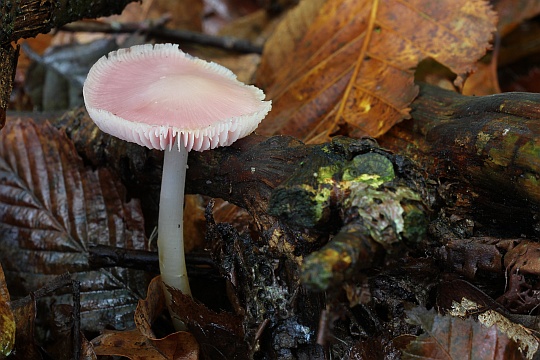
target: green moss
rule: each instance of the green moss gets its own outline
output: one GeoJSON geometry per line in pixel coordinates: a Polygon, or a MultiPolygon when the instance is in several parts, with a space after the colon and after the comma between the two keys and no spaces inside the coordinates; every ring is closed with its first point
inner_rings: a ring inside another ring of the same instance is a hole
{"type": "Polygon", "coordinates": [[[498,141],[496,147],[492,147],[489,151],[489,157],[494,164],[505,167],[511,163],[516,143],[519,139],[518,135],[514,133],[510,133],[497,139],[498,141]]]}
{"type": "Polygon", "coordinates": [[[392,180],[395,178],[395,174],[392,162],[383,155],[375,153],[368,153],[359,155],[353,158],[344,168],[342,179],[345,181],[372,182],[376,179],[375,183],[381,184],[392,180]]]}
{"type": "Polygon", "coordinates": [[[327,183],[333,179],[340,171],[340,166],[338,165],[331,165],[333,166],[328,166],[319,168],[317,172],[317,181],[319,184],[323,184],[327,183]]]}

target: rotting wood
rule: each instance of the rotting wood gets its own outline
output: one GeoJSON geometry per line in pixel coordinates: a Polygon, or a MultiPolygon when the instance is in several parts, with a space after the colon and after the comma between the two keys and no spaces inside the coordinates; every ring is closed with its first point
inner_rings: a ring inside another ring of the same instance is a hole
{"type": "Polygon", "coordinates": [[[412,105],[412,120],[401,123],[378,140],[382,146],[415,160],[423,170],[427,177],[448,185],[447,198],[454,197],[456,206],[469,206],[476,217],[492,225],[496,221],[507,229],[514,228],[519,232],[527,233],[540,231],[538,219],[540,208],[540,95],[531,93],[507,93],[477,97],[469,97],[428,85],[422,85],[419,96],[412,105]]]}

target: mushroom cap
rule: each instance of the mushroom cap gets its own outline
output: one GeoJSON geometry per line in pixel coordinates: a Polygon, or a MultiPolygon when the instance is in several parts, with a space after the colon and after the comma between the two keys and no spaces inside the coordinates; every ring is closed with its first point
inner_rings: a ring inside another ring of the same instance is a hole
{"type": "Polygon", "coordinates": [[[202,151],[220,146],[227,146],[252,132],[271,109],[271,101],[263,101],[265,96],[259,88],[239,82],[232,71],[220,65],[193,57],[180,50],[176,44],[147,44],[114,51],[98,60],[91,68],[83,88],[84,101],[89,115],[101,130],[122,139],[155,149],[171,149],[176,140],[188,150],[202,151]]]}

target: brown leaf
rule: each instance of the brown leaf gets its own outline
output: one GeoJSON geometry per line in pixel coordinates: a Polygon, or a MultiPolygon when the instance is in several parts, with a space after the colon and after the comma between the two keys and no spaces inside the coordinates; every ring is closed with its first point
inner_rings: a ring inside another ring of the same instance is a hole
{"type": "Polygon", "coordinates": [[[158,350],[145,336],[140,333],[138,329],[128,331],[108,331],[92,341],[96,355],[110,355],[123,356],[133,360],[194,360],[198,359],[198,344],[192,335],[187,332],[180,332],[174,333],[160,340],[160,346],[158,350]]]}
{"type": "MultiPolygon", "coordinates": [[[[125,189],[107,170],[101,169],[94,171],[84,166],[73,145],[66,136],[47,123],[38,125],[29,120],[12,120],[0,134],[0,239],[0,257],[12,295],[24,295],[43,286],[57,275],[68,272],[72,273],[74,279],[81,281],[82,324],[84,328],[98,331],[107,323],[121,329],[132,324],[131,314],[140,296],[145,290],[145,273],[136,271],[116,268],[90,271],[88,260],[88,247],[97,244],[133,249],[147,249],[142,214],[137,201],[125,202],[125,189]]],[[[44,299],[49,302],[71,303],[71,294],[60,294],[44,299]]]]}
{"type": "Polygon", "coordinates": [[[497,27],[501,37],[507,34],[525,20],[534,17],[540,13],[540,1],[534,0],[495,0],[494,3],[495,8],[498,13],[499,19],[497,27]]]}
{"type": "Polygon", "coordinates": [[[0,357],[9,355],[13,348],[15,337],[15,330],[16,328],[15,319],[9,304],[10,298],[3,270],[0,264],[0,357]]]}
{"type": "Polygon", "coordinates": [[[428,311],[422,308],[416,308],[406,312],[411,322],[422,327],[425,333],[419,336],[400,339],[394,343],[403,350],[402,359],[416,359],[420,357],[432,359],[473,359],[477,360],[486,359],[494,360],[499,359],[523,359],[517,344],[498,331],[497,327],[493,326],[488,328],[471,319],[464,320],[454,317],[437,315],[434,310],[428,311]]]}
{"type": "MultiPolygon", "coordinates": [[[[499,20],[497,26],[499,37],[503,37],[510,32],[525,20],[533,17],[540,13],[540,1],[520,0],[499,0],[494,2],[494,7],[498,14],[499,20]]],[[[499,85],[497,69],[498,65],[498,58],[501,54],[496,50],[489,62],[482,62],[478,64],[478,69],[466,80],[462,93],[465,95],[472,95],[479,96],[500,93],[501,89],[499,85]]],[[[521,40],[525,43],[524,47],[529,49],[529,51],[533,51],[530,47],[530,42],[534,40],[521,37],[521,40]]],[[[526,89],[509,89],[505,91],[525,91],[538,92],[538,91],[526,89]]],[[[515,57],[516,51],[510,51],[515,57]]],[[[510,40],[513,46],[518,45],[510,40]]],[[[531,84],[538,84],[535,80],[531,84]]]]}
{"type": "Polygon", "coordinates": [[[93,340],[94,350],[97,355],[115,355],[128,357],[133,360],[152,359],[166,360],[179,359],[193,360],[198,359],[199,349],[198,343],[190,333],[184,332],[176,332],[164,338],[158,339],[156,338],[152,329],[152,324],[165,308],[165,300],[160,277],[158,276],[151,281],[148,287],[147,296],[145,300],[140,300],[135,313],[135,322],[138,328],[132,331],[116,332],[108,332],[93,340]]]}
{"type": "Polygon", "coordinates": [[[13,356],[13,360],[41,360],[42,358],[40,354],[39,349],[35,341],[34,333],[36,313],[36,306],[35,299],[28,296],[14,303],[13,310],[15,318],[17,330],[16,331],[16,339],[15,344],[16,350],[13,356]]]}
{"type": "Polygon", "coordinates": [[[409,105],[419,92],[414,84],[414,69],[421,60],[431,57],[451,69],[454,73],[463,76],[472,70],[476,60],[484,54],[495,27],[496,16],[486,1],[450,0],[441,1],[417,0],[406,1],[396,0],[327,0],[301,40],[296,42],[296,49],[278,61],[271,55],[275,48],[266,47],[262,60],[264,72],[260,74],[259,84],[266,88],[268,97],[274,101],[273,110],[257,130],[265,134],[283,133],[310,140],[322,134],[327,135],[336,130],[336,126],[345,122],[351,129],[349,135],[381,135],[396,123],[409,116],[409,105]],[[269,70],[279,73],[274,79],[265,80],[269,70]],[[268,61],[276,61],[270,65],[264,63],[268,61]]]}
{"type": "Polygon", "coordinates": [[[205,354],[211,358],[217,358],[218,356],[224,358],[249,359],[249,350],[244,341],[244,333],[242,325],[242,319],[238,316],[225,312],[216,313],[190,297],[185,295],[179,290],[172,288],[168,288],[172,296],[171,310],[186,324],[198,341],[205,354]]]}

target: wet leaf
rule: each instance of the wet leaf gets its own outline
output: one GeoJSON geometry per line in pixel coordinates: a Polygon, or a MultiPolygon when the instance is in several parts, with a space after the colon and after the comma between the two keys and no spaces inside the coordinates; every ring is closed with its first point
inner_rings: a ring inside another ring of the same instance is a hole
{"type": "Polygon", "coordinates": [[[244,342],[244,333],[241,318],[230,313],[224,312],[217,313],[209,309],[202,304],[197,302],[192,298],[183,294],[178,289],[168,288],[172,296],[172,303],[171,307],[174,312],[188,327],[193,333],[200,345],[203,352],[211,358],[215,358],[219,357],[226,358],[246,359],[250,358],[247,346],[244,342]]]}
{"type": "MultiPolygon", "coordinates": [[[[36,125],[31,120],[12,120],[0,134],[0,239],[0,257],[11,292],[22,296],[41,287],[56,276],[68,272],[81,283],[82,328],[99,331],[106,323],[120,329],[133,324],[132,315],[138,300],[145,291],[146,278],[144,272],[117,268],[90,271],[88,260],[88,247],[92,245],[106,245],[131,249],[146,249],[143,218],[137,200],[125,201],[125,189],[106,169],[93,170],[85,167],[72,144],[66,136],[47,123],[36,125]]],[[[43,298],[46,303],[72,303],[68,288],[66,292],[43,298]]]]}
{"type": "Polygon", "coordinates": [[[295,42],[295,51],[277,61],[271,54],[277,49],[265,47],[258,83],[266,89],[268,97],[273,100],[273,110],[258,129],[263,134],[288,134],[305,139],[324,138],[335,130],[337,126],[346,123],[350,129],[347,134],[355,136],[366,135],[377,136],[383,134],[397,122],[409,116],[409,105],[419,92],[414,83],[414,69],[421,60],[431,57],[449,68],[459,76],[456,82],[459,86],[463,76],[472,70],[477,59],[484,55],[495,26],[496,17],[486,1],[448,0],[435,2],[427,0],[402,1],[394,0],[327,0],[301,39],[295,42]],[[268,74],[272,72],[279,73],[275,78],[268,74]]]}
{"type": "Polygon", "coordinates": [[[14,360],[42,360],[39,349],[35,341],[34,328],[35,330],[36,308],[35,299],[28,296],[13,303],[13,313],[15,317],[17,330],[16,331],[15,351],[12,356],[14,360]]]}
{"type": "Polygon", "coordinates": [[[161,278],[158,276],[153,279],[148,287],[147,296],[145,300],[140,300],[135,315],[135,321],[137,329],[121,332],[107,332],[92,341],[96,355],[111,355],[124,356],[134,360],[150,359],[163,360],[194,360],[198,359],[199,349],[198,343],[190,333],[186,332],[177,332],[160,339],[156,338],[152,329],[152,324],[165,308],[165,300],[161,284],[161,278]]]}
{"type": "Polygon", "coordinates": [[[517,269],[518,272],[522,274],[528,274],[536,276],[540,276],[540,260],[539,256],[540,252],[540,244],[532,241],[522,241],[507,252],[504,257],[504,266],[507,272],[513,269],[517,269]]]}
{"type": "Polygon", "coordinates": [[[421,326],[425,333],[416,337],[411,335],[394,342],[402,349],[402,359],[416,359],[420,357],[432,359],[491,359],[523,359],[517,344],[509,339],[494,326],[488,328],[471,319],[464,320],[454,317],[437,315],[435,311],[430,311],[420,308],[416,308],[406,312],[408,317],[412,323],[421,326]]]}
{"type": "Polygon", "coordinates": [[[191,334],[187,332],[180,332],[174,333],[160,340],[161,345],[159,349],[154,346],[149,340],[136,329],[128,331],[109,331],[92,341],[96,355],[110,355],[123,356],[133,360],[194,360],[198,359],[198,347],[197,343],[191,334]]]}
{"type": "Polygon", "coordinates": [[[0,356],[6,356],[10,354],[13,348],[15,337],[15,330],[16,328],[15,319],[10,307],[10,298],[3,270],[0,264],[0,356]]]}

